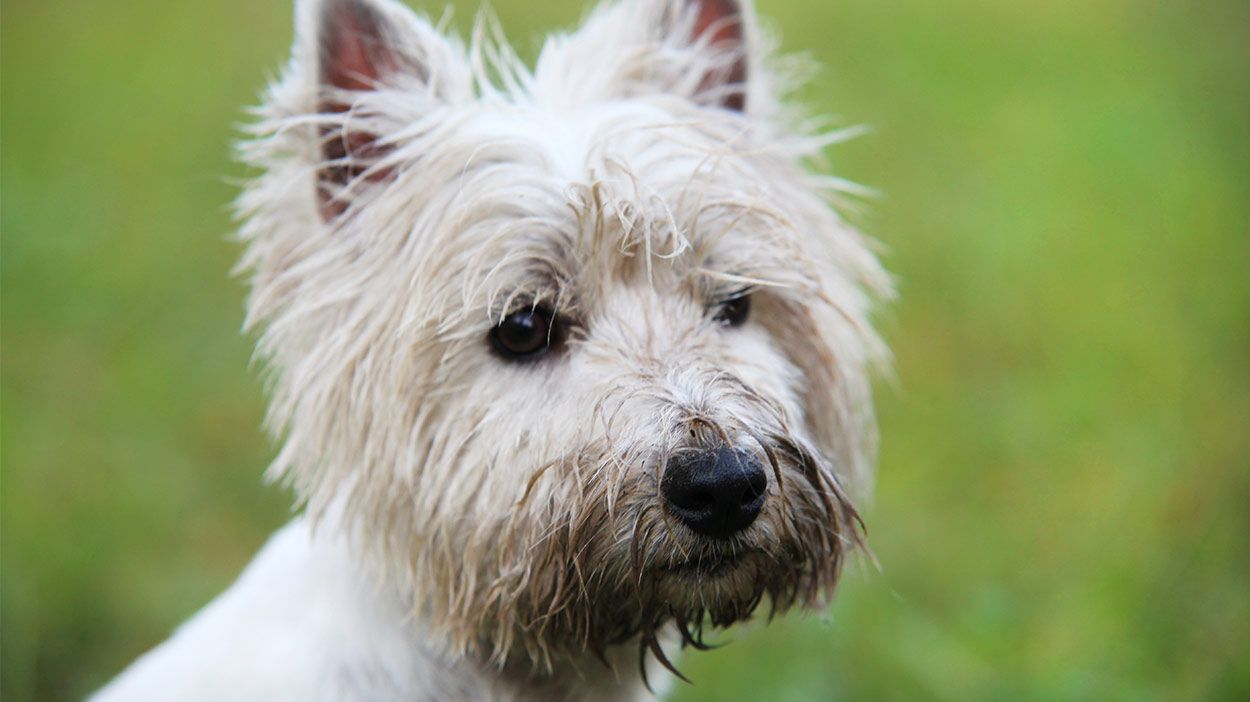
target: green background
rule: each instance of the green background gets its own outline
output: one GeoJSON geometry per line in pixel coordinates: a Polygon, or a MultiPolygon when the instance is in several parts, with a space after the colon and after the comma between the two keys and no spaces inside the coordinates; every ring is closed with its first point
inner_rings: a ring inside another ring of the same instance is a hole
{"type": "MultiPolygon", "coordinates": [[[[877,497],[866,512],[870,541],[882,566],[851,569],[829,614],[733,630],[722,650],[686,656],[679,700],[1250,700],[1250,4],[1241,0],[759,0],[786,51],[806,51],[826,67],[801,95],[816,110],[875,130],[830,152],[835,171],[884,192],[857,220],[887,245],[886,265],[901,279],[901,299],[880,317],[897,357],[897,382],[877,385],[883,438],[877,497]]],[[[290,497],[259,479],[273,448],[258,430],[264,403],[241,326],[243,287],[226,274],[237,255],[226,205],[236,191],[228,144],[257,92],[284,61],[291,30],[286,1],[10,0],[2,5],[2,391],[2,690],[5,701],[78,699],[113,674],[229,583],[270,531],[285,520],[290,497]]],[[[574,24],[582,2],[499,2],[498,14],[527,57],[543,28],[574,24]]],[[[463,29],[477,3],[464,2],[456,13],[463,29]]]]}

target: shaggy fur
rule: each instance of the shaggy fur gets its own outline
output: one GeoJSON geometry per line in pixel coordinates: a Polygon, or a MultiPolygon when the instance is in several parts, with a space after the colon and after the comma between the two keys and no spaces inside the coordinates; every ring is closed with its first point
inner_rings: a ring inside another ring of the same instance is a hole
{"type": "Polygon", "coordinates": [[[889,294],[889,282],[866,241],[835,214],[828,200],[852,186],[804,167],[844,133],[809,134],[779,101],[786,84],[762,43],[751,6],[727,0],[625,0],[599,6],[575,33],[548,38],[532,72],[520,63],[488,18],[480,19],[467,48],[392,0],[300,0],[292,61],[267,95],[240,153],[260,174],[238,199],[251,289],[247,321],[271,370],[269,427],[282,446],[267,475],[291,484],[305,510],[260,553],[236,585],[98,695],[100,700],[143,699],[623,699],[638,695],[646,666],[668,665],[663,642],[701,645],[703,630],[747,619],[766,598],[772,610],[820,606],[860,536],[850,497],[868,491],[874,436],[867,373],[886,353],[867,320],[873,299],[889,294]],[[667,510],[659,485],[676,457],[724,445],[767,467],[766,502],[753,524],[725,539],[698,534],[667,510]],[[518,362],[491,345],[491,335],[510,314],[541,309],[558,321],[545,354],[518,362]],[[725,323],[726,306],[747,296],[751,304],[744,323],[725,323]]]}

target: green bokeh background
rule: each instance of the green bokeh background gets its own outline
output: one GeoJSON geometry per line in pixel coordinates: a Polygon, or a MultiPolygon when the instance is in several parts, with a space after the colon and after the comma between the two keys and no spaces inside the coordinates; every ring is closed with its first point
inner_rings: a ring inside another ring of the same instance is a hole
{"type": "MultiPolygon", "coordinates": [[[[858,221],[888,246],[887,264],[900,278],[901,298],[880,320],[897,356],[897,382],[878,385],[883,439],[877,497],[865,514],[880,568],[853,568],[829,614],[734,630],[727,647],[686,657],[678,700],[1250,700],[1250,4],[1241,0],[759,0],[786,51],[805,51],[827,66],[801,96],[816,110],[876,131],[830,153],[836,171],[885,192],[858,221]]],[[[0,504],[3,599],[1,695],[6,702],[79,699],[229,584],[267,534],[287,518],[289,497],[259,480],[273,449],[258,429],[264,405],[241,325],[243,288],[226,274],[238,252],[228,241],[232,126],[286,56],[291,10],[286,1],[5,0],[0,48],[3,375],[0,504]]],[[[573,24],[583,2],[499,2],[498,15],[529,57],[543,28],[573,24]]],[[[463,2],[456,15],[463,29],[477,3],[463,2]]]]}

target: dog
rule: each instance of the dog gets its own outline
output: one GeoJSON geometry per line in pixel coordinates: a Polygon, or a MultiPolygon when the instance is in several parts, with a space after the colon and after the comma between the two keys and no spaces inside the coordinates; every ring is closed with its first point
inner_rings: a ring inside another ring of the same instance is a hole
{"type": "Polygon", "coordinates": [[[871,244],[832,207],[853,185],[809,168],[846,131],[815,133],[783,97],[793,82],[769,51],[749,0],[605,0],[574,33],[548,36],[532,70],[518,59],[489,15],[479,17],[467,46],[394,0],[297,0],[293,58],[267,93],[239,153],[255,174],[237,201],[249,291],[247,321],[269,370],[267,423],[281,447],[266,476],[289,483],[298,499],[298,516],[271,538],[233,586],[93,697],[98,702],[125,700],[621,700],[642,698],[670,683],[675,649],[704,647],[704,634],[746,620],[766,601],[773,612],[824,607],[847,557],[864,545],[854,500],[868,491],[876,439],[868,379],[888,355],[869,318],[892,288],[871,244]]]}

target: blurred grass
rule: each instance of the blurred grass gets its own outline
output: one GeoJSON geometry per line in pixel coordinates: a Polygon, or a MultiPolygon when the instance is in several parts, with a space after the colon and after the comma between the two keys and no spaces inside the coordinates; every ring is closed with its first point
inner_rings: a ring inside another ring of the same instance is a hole
{"type": "MultiPolygon", "coordinates": [[[[1241,700],[1250,697],[1250,78],[1250,6],[1240,0],[1069,0],[1041,3],[981,0],[759,1],[789,50],[807,51],[827,67],[803,95],[817,111],[876,126],[875,133],[833,151],[836,171],[885,191],[863,224],[888,245],[903,297],[882,322],[897,354],[898,388],[879,391],[883,444],[877,500],[866,515],[881,572],[863,566],[850,572],[829,615],[731,631],[732,646],[686,657],[678,700],[1241,700]]],[[[0,397],[1,696],[7,701],[79,699],[227,585],[270,531],[286,519],[288,496],[258,481],[271,450],[257,428],[264,405],[239,327],[243,290],[225,274],[238,252],[227,242],[231,125],[284,58],[290,33],[287,3],[19,2],[4,3],[0,42],[3,393],[0,397]]],[[[574,22],[581,0],[537,4],[500,1],[498,11],[516,43],[531,50],[541,30],[574,22]]],[[[476,3],[457,9],[462,28],[476,3]]]]}

